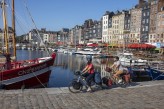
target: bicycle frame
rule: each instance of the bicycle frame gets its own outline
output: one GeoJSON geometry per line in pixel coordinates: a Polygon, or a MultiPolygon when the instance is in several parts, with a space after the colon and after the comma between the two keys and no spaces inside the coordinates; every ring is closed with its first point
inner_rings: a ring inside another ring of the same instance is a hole
{"type": "Polygon", "coordinates": [[[110,73],[109,79],[110,77],[111,81],[117,85],[119,85],[126,84],[124,78],[123,80],[123,76],[117,77],[119,78],[113,77],[116,72],[113,68],[112,71],[108,73],[110,73]],[[122,80],[122,82],[120,83],[117,81],[122,80]]]}
{"type": "Polygon", "coordinates": [[[77,82],[80,82],[83,86],[87,86],[87,83],[83,76],[79,75],[77,79],[77,82]]]}

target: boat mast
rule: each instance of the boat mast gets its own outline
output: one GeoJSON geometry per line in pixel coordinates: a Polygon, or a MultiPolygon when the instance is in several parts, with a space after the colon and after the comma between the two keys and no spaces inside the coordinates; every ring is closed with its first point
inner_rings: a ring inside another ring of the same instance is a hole
{"type": "Polygon", "coordinates": [[[13,35],[12,39],[14,52],[13,53],[13,54],[16,59],[16,46],[15,35],[16,37],[15,32],[15,4],[14,0],[12,0],[12,23],[13,35]]]}
{"type": "Polygon", "coordinates": [[[8,29],[7,24],[6,13],[5,0],[3,0],[2,3],[3,19],[4,27],[4,37],[6,48],[6,53],[8,54],[9,53],[8,40],[8,31],[7,27],[8,29]]]}

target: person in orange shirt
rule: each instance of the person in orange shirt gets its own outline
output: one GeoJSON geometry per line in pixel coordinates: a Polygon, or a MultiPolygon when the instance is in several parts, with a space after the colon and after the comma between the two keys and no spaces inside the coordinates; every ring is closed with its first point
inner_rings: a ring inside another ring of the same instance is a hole
{"type": "Polygon", "coordinates": [[[92,57],[90,56],[91,57],[87,57],[87,63],[86,67],[82,70],[83,76],[86,77],[86,80],[88,87],[87,91],[91,91],[91,82],[93,81],[95,73],[93,64],[92,63],[92,57]]]}

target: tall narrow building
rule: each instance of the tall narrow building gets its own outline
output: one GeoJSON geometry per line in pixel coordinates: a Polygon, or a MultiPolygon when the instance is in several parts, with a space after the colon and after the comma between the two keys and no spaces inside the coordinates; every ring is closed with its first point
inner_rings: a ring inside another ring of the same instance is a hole
{"type": "Polygon", "coordinates": [[[113,12],[105,11],[107,12],[103,15],[102,22],[102,42],[106,42],[105,43],[109,42],[109,32],[108,28],[111,28],[111,20],[113,19],[111,19],[114,14],[113,12]]]}
{"type": "Polygon", "coordinates": [[[164,0],[159,0],[158,4],[158,8],[157,19],[157,37],[156,42],[163,43],[164,43],[164,0]]]}
{"type": "Polygon", "coordinates": [[[147,42],[151,43],[155,43],[156,42],[156,38],[157,34],[156,35],[157,30],[156,32],[157,28],[157,16],[158,10],[157,12],[158,6],[157,2],[158,4],[158,0],[151,0],[150,5],[150,16],[149,31],[149,41],[147,42]]]}
{"type": "Polygon", "coordinates": [[[122,12],[117,11],[117,13],[111,18],[113,19],[112,26],[113,33],[112,38],[112,43],[117,44],[119,46],[123,46],[125,43],[125,37],[128,37],[128,33],[130,28],[130,16],[129,11],[125,10],[121,11],[122,12]]]}
{"type": "Polygon", "coordinates": [[[130,14],[131,12],[131,16],[130,31],[130,42],[133,43],[140,43],[140,38],[141,24],[142,12],[142,8],[139,7],[139,5],[136,5],[135,7],[131,9],[130,14]]]}
{"type": "Polygon", "coordinates": [[[140,42],[143,43],[147,43],[148,42],[149,34],[149,30],[150,16],[150,4],[149,3],[145,1],[142,5],[141,8],[142,8],[142,12],[141,25],[141,31],[140,42]]]}

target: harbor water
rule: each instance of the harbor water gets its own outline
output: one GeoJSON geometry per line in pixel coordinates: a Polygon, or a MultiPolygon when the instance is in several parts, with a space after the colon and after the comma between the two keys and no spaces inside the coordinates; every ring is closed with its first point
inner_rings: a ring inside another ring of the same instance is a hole
{"type": "MultiPolygon", "coordinates": [[[[73,72],[80,70],[81,70],[85,67],[87,60],[86,61],[86,56],[80,55],[73,55],[61,53],[58,53],[54,63],[54,67],[53,65],[52,70],[49,80],[48,88],[49,87],[67,87],[70,82],[74,77],[73,72]]],[[[38,50],[37,51],[25,50],[17,50],[17,60],[33,59],[43,57],[49,56],[48,55],[46,51],[42,51],[38,50]]],[[[93,62],[95,69],[95,71],[100,72],[102,77],[105,76],[110,75],[105,71],[106,65],[109,65],[113,63],[113,59],[112,58],[104,59],[99,59],[93,58],[93,62]]]]}

